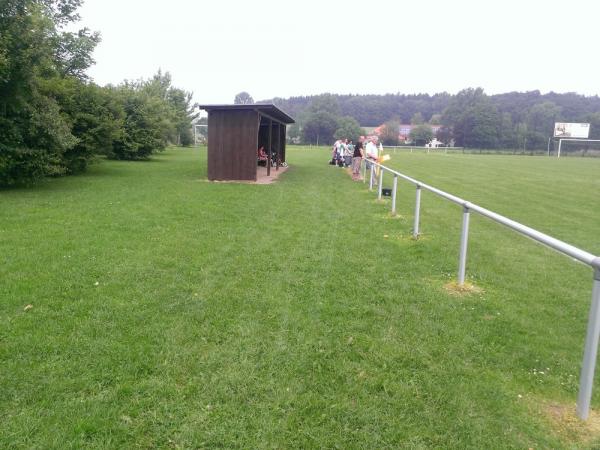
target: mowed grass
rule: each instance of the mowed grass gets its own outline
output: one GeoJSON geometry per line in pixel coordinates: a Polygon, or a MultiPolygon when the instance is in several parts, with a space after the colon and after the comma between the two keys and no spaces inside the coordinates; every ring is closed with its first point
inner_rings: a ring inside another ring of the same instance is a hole
{"type": "MultiPolygon", "coordinates": [[[[328,149],[288,148],[291,169],[274,185],[206,183],[206,149],[172,149],[148,162],[101,162],[83,176],[47,181],[33,188],[0,191],[0,448],[530,448],[591,447],[600,443],[592,429],[569,419],[574,410],[592,283],[592,270],[480,217],[472,216],[467,278],[483,292],[457,297],[443,288],[456,277],[461,218],[460,207],[423,192],[421,240],[411,240],[415,188],[400,181],[397,219],[389,216],[389,200],[380,203],[364,184],[352,182],[343,169],[327,166],[328,149]]],[[[393,155],[389,165],[415,177],[595,253],[600,255],[600,160],[498,156],[404,154],[393,155]]],[[[598,382],[592,405],[600,408],[598,382]]]]}

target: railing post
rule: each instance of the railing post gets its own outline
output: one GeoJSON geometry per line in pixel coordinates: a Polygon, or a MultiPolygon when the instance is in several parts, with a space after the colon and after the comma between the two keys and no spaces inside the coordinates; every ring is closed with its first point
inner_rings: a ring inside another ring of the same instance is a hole
{"type": "Polygon", "coordinates": [[[392,195],[392,208],[391,212],[392,216],[396,216],[396,202],[397,186],[398,176],[394,174],[393,182],[392,195]]]}
{"type": "Polygon", "coordinates": [[[585,345],[583,360],[580,377],[580,385],[577,403],[577,414],[581,420],[588,420],[591,401],[594,376],[600,332],[600,268],[595,266],[592,294],[592,298],[589,315],[585,345]]]}
{"type": "Polygon", "coordinates": [[[414,218],[413,236],[415,239],[418,238],[419,234],[420,209],[421,195],[421,186],[417,184],[416,189],[415,213],[414,218]]]}
{"type": "Polygon", "coordinates": [[[458,284],[462,286],[465,280],[466,264],[467,250],[468,238],[469,226],[470,212],[468,206],[463,206],[463,219],[461,235],[460,248],[459,264],[458,277],[458,284]]]}
{"type": "Polygon", "coordinates": [[[381,200],[382,198],[382,194],[383,176],[384,170],[382,166],[379,167],[379,172],[378,191],[378,200],[381,200]]]}
{"type": "MultiPolygon", "coordinates": [[[[589,416],[591,403],[595,368],[600,336],[600,257],[590,254],[551,237],[478,206],[470,203],[432,187],[425,185],[427,189],[463,206],[463,220],[461,234],[458,276],[458,284],[462,286],[465,282],[470,214],[470,206],[477,212],[520,233],[589,265],[594,269],[592,299],[590,307],[583,359],[580,376],[580,383],[576,409],[578,417],[583,420],[587,420],[589,416]]],[[[394,173],[392,196],[392,215],[396,214],[397,179],[399,175],[416,184],[416,192],[413,237],[418,238],[419,234],[421,193],[422,183],[401,174],[394,173]]],[[[372,190],[375,176],[375,165],[371,163],[370,172],[369,190],[372,190]]],[[[380,166],[379,185],[379,198],[381,200],[383,180],[383,172],[386,168],[380,166]]],[[[368,160],[366,162],[362,174],[366,174],[368,160]]]]}

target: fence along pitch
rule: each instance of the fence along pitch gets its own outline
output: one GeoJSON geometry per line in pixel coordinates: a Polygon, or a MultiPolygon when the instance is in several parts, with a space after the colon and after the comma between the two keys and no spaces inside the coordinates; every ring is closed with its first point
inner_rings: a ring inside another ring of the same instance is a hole
{"type": "MultiPolygon", "coordinates": [[[[421,189],[427,190],[463,207],[463,224],[461,230],[461,237],[459,261],[458,280],[459,285],[464,284],[466,269],[467,247],[470,211],[473,211],[549,247],[557,252],[562,253],[590,266],[594,270],[593,277],[592,296],[589,314],[580,380],[580,385],[577,403],[577,414],[583,420],[587,420],[589,416],[595,368],[597,358],[598,342],[600,338],[600,257],[578,248],[532,228],[475,204],[431,186],[373,161],[369,161],[371,165],[369,191],[373,189],[374,168],[379,166],[380,174],[380,184],[377,197],[381,199],[380,192],[383,172],[387,171],[395,177],[400,177],[416,186],[415,213],[413,236],[418,238],[419,232],[421,189]]],[[[392,205],[392,214],[395,214],[395,196],[392,205]]],[[[363,161],[366,169],[366,161],[363,161]]]]}

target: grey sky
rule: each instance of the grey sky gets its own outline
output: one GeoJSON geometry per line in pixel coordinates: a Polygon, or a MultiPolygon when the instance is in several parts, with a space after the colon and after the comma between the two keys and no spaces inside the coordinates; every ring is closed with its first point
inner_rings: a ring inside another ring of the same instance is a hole
{"type": "Polygon", "coordinates": [[[238,92],[247,90],[255,100],[324,93],[361,94],[457,92],[466,87],[483,87],[488,94],[538,89],[544,92],[576,92],[587,95],[600,95],[599,69],[600,60],[595,51],[598,40],[597,21],[600,11],[598,0],[545,1],[511,0],[468,1],[417,0],[407,1],[373,0],[334,2],[307,0],[292,2],[269,0],[242,1],[232,0],[191,1],[175,0],[156,2],[137,0],[87,0],[81,10],[81,25],[101,32],[103,40],[94,53],[97,64],[88,72],[98,84],[118,83],[126,79],[148,78],[160,68],[171,73],[174,85],[194,93],[194,100],[205,103],[231,103],[238,92]]]}

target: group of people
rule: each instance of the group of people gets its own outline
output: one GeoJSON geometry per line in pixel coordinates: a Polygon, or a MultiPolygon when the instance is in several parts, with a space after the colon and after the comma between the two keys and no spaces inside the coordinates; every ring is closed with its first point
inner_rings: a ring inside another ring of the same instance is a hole
{"type": "Polygon", "coordinates": [[[377,161],[379,157],[379,150],[375,142],[375,138],[365,138],[361,136],[355,146],[351,140],[345,139],[337,140],[334,144],[332,150],[332,159],[330,162],[331,165],[336,165],[339,167],[347,167],[352,166],[352,176],[353,180],[358,181],[362,180],[360,173],[361,162],[363,158],[367,159],[368,169],[370,165],[368,161],[377,161]]]}
{"type": "Polygon", "coordinates": [[[339,166],[340,167],[347,167],[351,165],[353,160],[354,154],[361,145],[360,141],[355,148],[352,140],[348,141],[347,139],[340,139],[335,142],[333,146],[333,150],[331,163],[339,166]]]}
{"type": "MultiPolygon", "coordinates": [[[[265,151],[264,146],[260,146],[257,151],[257,165],[266,167],[268,164],[268,153],[265,151]]],[[[277,152],[271,152],[271,166],[282,166],[287,167],[287,163],[281,159],[277,152]]]]}

